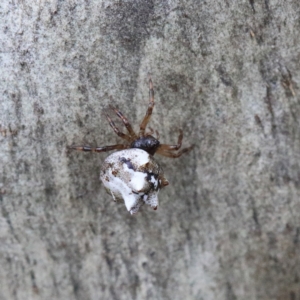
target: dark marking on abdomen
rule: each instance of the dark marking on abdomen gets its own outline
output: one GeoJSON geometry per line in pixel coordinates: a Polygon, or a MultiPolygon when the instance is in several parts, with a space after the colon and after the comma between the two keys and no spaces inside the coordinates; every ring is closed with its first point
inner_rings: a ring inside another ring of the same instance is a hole
{"type": "Polygon", "coordinates": [[[134,166],[131,161],[130,159],[126,159],[125,157],[122,157],[118,159],[120,160],[120,161],[126,164],[129,169],[135,170],[134,166]]]}

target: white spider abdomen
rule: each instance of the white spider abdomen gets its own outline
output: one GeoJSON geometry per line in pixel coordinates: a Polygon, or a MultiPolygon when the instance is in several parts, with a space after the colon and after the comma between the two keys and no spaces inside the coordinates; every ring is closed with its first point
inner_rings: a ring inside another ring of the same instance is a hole
{"type": "Polygon", "coordinates": [[[149,205],[155,210],[158,206],[158,193],[161,188],[169,184],[168,182],[164,177],[162,169],[150,154],[143,150],[135,148],[131,148],[113,153],[105,159],[101,169],[100,177],[106,189],[113,197],[115,201],[123,199],[127,210],[132,214],[137,213],[140,207],[145,203],[149,205]]]}

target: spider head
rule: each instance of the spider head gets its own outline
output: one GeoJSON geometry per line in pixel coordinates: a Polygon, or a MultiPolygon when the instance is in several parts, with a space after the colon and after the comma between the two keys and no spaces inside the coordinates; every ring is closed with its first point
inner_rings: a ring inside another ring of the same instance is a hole
{"type": "Polygon", "coordinates": [[[141,137],[135,140],[131,143],[130,148],[137,148],[145,151],[151,155],[153,156],[155,153],[160,144],[160,142],[152,136],[150,135],[146,135],[148,136],[141,137]]]}

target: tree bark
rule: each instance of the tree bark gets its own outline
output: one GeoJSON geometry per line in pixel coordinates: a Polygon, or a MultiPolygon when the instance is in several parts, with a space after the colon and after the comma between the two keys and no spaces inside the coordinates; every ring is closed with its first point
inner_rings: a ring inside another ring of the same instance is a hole
{"type": "Polygon", "coordinates": [[[0,299],[174,299],[229,300],[233,299],[286,300],[300,299],[300,258],[299,254],[300,214],[300,103],[299,99],[300,69],[300,0],[250,1],[206,1],[184,0],[167,1],[139,0],[19,1],[5,0],[0,3],[0,212],[0,299]],[[175,144],[180,127],[184,130],[183,146],[196,145],[193,151],[177,159],[156,157],[171,184],[159,193],[160,205],[156,212],[145,205],[137,215],[131,216],[123,204],[114,203],[99,180],[100,167],[108,153],[67,152],[68,145],[104,146],[120,143],[120,139],[114,134],[102,113],[110,103],[116,104],[137,130],[148,106],[148,73],[152,76],[155,92],[155,106],[150,126],[159,131],[161,142],[175,144]]]}

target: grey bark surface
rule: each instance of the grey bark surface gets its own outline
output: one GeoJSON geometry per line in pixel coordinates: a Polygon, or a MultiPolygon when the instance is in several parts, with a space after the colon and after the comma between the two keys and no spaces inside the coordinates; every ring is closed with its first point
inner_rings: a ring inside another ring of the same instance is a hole
{"type": "Polygon", "coordinates": [[[95,1],[13,1],[5,0],[0,3],[0,275],[0,299],[197,299],[201,300],[268,299],[293,300],[300,299],[300,190],[300,90],[300,0],[250,1],[204,1],[186,0],[164,1],[95,1]],[[135,131],[145,113],[148,101],[148,72],[154,81],[156,104],[150,126],[158,130],[163,143],[176,143],[179,127],[184,129],[184,145],[196,144],[194,151],[177,159],[156,157],[171,184],[159,194],[160,206],[156,212],[145,206],[137,215],[131,217],[123,204],[116,204],[105,191],[99,179],[100,165],[108,154],[68,153],[65,148],[71,144],[98,146],[110,145],[120,142],[107,123],[102,112],[111,103],[116,104],[135,126],[135,131]]]}

